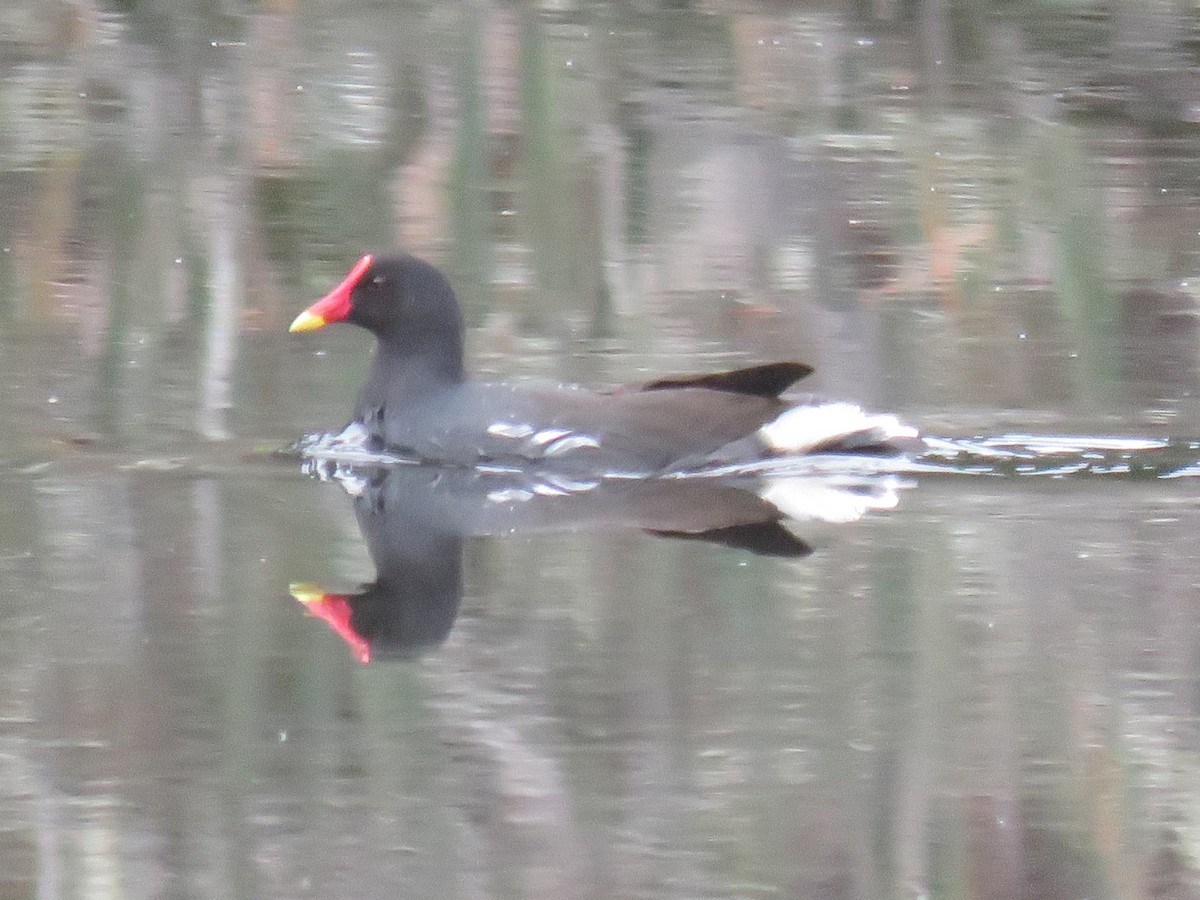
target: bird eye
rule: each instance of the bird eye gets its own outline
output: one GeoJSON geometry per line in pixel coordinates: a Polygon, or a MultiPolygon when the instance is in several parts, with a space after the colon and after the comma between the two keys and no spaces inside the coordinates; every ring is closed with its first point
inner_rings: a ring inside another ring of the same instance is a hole
{"type": "Polygon", "coordinates": [[[377,275],[372,278],[371,282],[373,286],[378,286],[382,285],[385,281],[385,277],[381,275],[377,275]]]}

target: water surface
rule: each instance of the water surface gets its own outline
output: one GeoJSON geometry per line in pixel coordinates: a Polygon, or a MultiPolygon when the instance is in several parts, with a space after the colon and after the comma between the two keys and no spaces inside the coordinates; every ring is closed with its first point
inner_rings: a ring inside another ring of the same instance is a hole
{"type": "Polygon", "coordinates": [[[445,3],[264,5],[251,9],[17,2],[0,13],[0,823],[0,895],[7,897],[1187,897],[1197,893],[1197,496],[1189,468],[1199,431],[1195,302],[1200,233],[1195,17],[1154,4],[1030,3],[1001,4],[548,4],[508,8],[445,3]],[[1074,448],[977,472],[908,472],[895,509],[798,529],[810,554],[773,555],[671,535],[629,515],[564,515],[551,527],[478,528],[458,538],[454,615],[420,653],[369,661],[290,594],[297,582],[352,596],[378,575],[347,492],[275,452],[303,434],[343,426],[367,362],[367,337],[348,328],[287,337],[286,324],[369,250],[399,246],[446,267],[467,306],[472,369],[486,377],[544,377],[602,385],[787,358],[815,365],[811,389],[895,412],[934,436],[981,445],[1014,434],[1027,446],[1078,434],[1151,443],[1074,448]]]}

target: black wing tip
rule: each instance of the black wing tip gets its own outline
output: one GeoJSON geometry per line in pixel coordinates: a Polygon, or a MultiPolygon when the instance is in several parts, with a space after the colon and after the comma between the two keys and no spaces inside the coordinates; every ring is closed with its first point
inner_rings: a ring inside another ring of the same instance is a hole
{"type": "Polygon", "coordinates": [[[658,379],[640,385],[640,390],[648,391],[687,388],[704,388],[732,393],[771,398],[777,397],[795,383],[813,372],[812,367],[802,363],[790,361],[770,363],[726,371],[689,376],[681,376],[658,379]]]}
{"type": "Polygon", "coordinates": [[[647,532],[655,536],[712,543],[735,549],[748,551],[756,555],[783,558],[802,558],[812,554],[812,548],[793,534],[778,521],[771,521],[719,527],[697,532],[656,529],[647,529],[647,532]]]}

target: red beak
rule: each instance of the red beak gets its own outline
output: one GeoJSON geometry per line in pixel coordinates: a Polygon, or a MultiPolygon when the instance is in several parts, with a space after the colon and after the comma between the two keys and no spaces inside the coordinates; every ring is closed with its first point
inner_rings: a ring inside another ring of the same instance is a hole
{"type": "Polygon", "coordinates": [[[369,254],[362,257],[345,278],[331,292],[299,314],[289,327],[291,333],[317,330],[330,323],[344,321],[351,312],[351,294],[363,276],[373,263],[373,257],[369,254]]]}
{"type": "Polygon", "coordinates": [[[319,587],[305,583],[293,583],[289,589],[293,597],[305,607],[309,615],[324,620],[334,632],[341,636],[359,662],[365,664],[370,661],[371,653],[370,641],[357,633],[351,623],[352,611],[348,596],[326,593],[319,587]]]}

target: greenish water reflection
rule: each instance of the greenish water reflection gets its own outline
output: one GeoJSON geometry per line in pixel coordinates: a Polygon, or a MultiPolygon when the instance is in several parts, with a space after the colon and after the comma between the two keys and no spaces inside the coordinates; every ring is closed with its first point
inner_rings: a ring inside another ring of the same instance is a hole
{"type": "Polygon", "coordinates": [[[286,324],[366,250],[400,246],[449,267],[468,306],[474,371],[605,384],[780,358],[816,365],[815,390],[892,410],[939,436],[1064,432],[1196,439],[1196,273],[1200,260],[1200,164],[1193,13],[1154,3],[547,4],[517,8],[446,3],[76,4],[20,0],[0,10],[0,659],[0,896],[453,897],[1127,897],[1195,894],[1196,504],[1188,481],[920,479],[894,513],[815,533],[810,558],[781,561],[617,528],[467,540],[462,610],[445,644],[419,661],[362,667],[322,623],[305,618],[286,588],[304,579],[351,591],[374,575],[346,496],[268,455],[299,434],[342,426],[366,364],[367,342],[349,329],[294,340],[286,324]]]}

